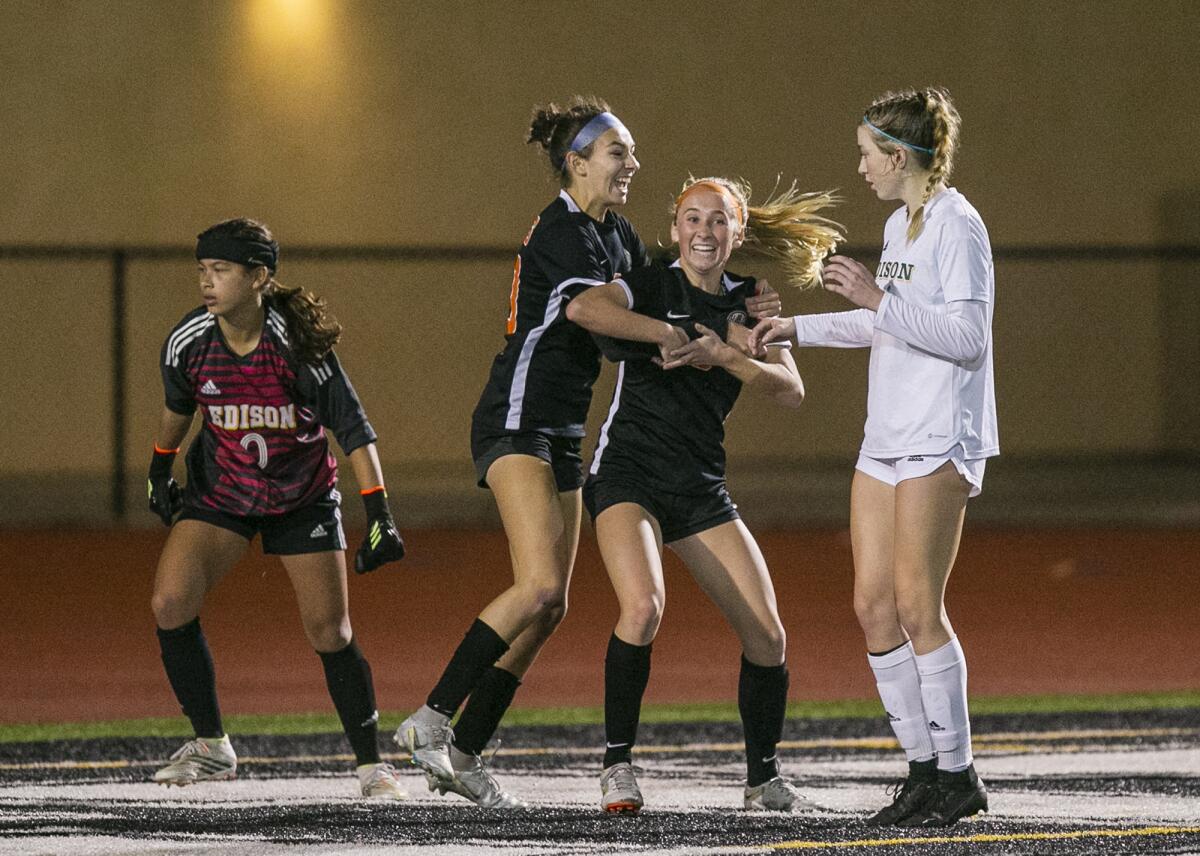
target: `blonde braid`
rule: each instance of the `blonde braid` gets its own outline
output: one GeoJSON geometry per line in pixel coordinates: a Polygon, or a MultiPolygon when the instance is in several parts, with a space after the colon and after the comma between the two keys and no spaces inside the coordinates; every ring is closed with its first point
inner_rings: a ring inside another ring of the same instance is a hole
{"type": "Polygon", "coordinates": [[[953,169],[953,159],[957,146],[961,120],[946,91],[939,88],[929,88],[920,93],[924,103],[924,107],[932,126],[933,150],[929,174],[922,196],[922,205],[911,218],[907,231],[907,240],[911,243],[920,233],[923,227],[925,206],[939,184],[948,181],[953,169]]]}

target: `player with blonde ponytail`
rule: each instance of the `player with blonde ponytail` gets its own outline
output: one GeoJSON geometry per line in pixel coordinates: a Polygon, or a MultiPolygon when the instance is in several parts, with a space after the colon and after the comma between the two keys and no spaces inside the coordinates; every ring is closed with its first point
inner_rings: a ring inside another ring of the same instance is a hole
{"type": "Polygon", "coordinates": [[[889,805],[867,820],[873,825],[944,826],[987,809],[987,794],[973,767],[967,702],[965,657],[945,612],[944,592],[958,549],[968,497],[980,493],[986,459],[999,453],[992,364],[991,325],[995,287],[989,235],[976,209],[948,183],[959,139],[960,117],[944,88],[886,94],[868,107],[857,128],[859,171],[880,199],[904,201],[886,223],[880,263],[874,274],[855,260],[837,256],[825,265],[824,286],[862,308],[851,311],[765,320],[749,336],[752,353],[779,340],[795,340],[800,346],[871,347],[867,422],[851,490],[851,531],[855,570],[855,609],[866,640],[869,661],[891,725],[909,762],[909,774],[889,805]]]}
{"type": "Polygon", "coordinates": [[[744,385],[755,389],[787,408],[799,407],[805,395],[801,378],[787,348],[773,348],[760,360],[747,357],[747,298],[756,293],[756,281],[726,271],[729,256],[738,247],[780,260],[792,283],[803,288],[819,280],[820,263],[842,237],[838,226],[818,214],[834,200],[830,194],[799,194],[793,186],[759,206],[751,205],[746,183],[718,177],[688,180],[673,207],[671,234],[679,249],[679,261],[631,270],[613,282],[580,294],[566,309],[571,321],[599,336],[606,355],[618,363],[617,386],[583,493],[620,607],[620,616],[608,645],[605,663],[605,749],[601,779],[601,808],[610,813],[638,813],[644,803],[631,761],[642,699],[649,678],[651,645],[663,615],[662,545],[670,546],[729,620],[742,645],[738,698],[745,733],[747,778],[742,798],[747,809],[797,811],[815,808],[780,773],[775,746],[781,739],[788,685],[784,629],[777,611],[773,584],[758,546],[741,520],[725,486],[724,422],[744,385]]]}

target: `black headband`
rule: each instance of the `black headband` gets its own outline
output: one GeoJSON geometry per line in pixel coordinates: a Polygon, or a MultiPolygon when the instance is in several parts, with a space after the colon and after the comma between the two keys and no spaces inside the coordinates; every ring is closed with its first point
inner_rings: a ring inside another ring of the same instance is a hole
{"type": "Polygon", "coordinates": [[[274,241],[266,242],[235,237],[202,233],[198,238],[196,253],[196,259],[217,259],[235,262],[249,267],[266,266],[272,274],[277,270],[278,254],[278,243],[274,241]]]}

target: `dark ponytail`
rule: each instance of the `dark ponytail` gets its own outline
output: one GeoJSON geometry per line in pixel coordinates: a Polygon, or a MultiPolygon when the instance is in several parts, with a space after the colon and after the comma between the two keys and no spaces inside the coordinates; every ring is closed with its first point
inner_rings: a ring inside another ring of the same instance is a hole
{"type": "MultiPolygon", "coordinates": [[[[276,279],[273,267],[252,264],[248,267],[265,266],[269,273],[269,280],[264,289],[264,306],[278,311],[284,318],[287,330],[289,348],[301,363],[313,365],[320,363],[340,339],[343,328],[335,319],[328,315],[324,299],[297,286],[285,286],[276,279]]],[[[250,218],[235,218],[218,223],[199,235],[202,246],[206,239],[213,238],[277,246],[272,233],[266,225],[250,218]]]]}

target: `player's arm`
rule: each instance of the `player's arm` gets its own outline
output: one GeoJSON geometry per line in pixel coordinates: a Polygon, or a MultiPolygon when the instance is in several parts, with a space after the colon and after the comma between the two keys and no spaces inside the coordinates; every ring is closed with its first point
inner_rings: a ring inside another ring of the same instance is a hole
{"type": "Polygon", "coordinates": [[[402,559],[406,550],[391,513],[376,444],[372,441],[353,450],[348,458],[367,511],[368,527],[366,536],[355,557],[355,570],[359,573],[366,573],[387,562],[402,559]]]}
{"type": "Polygon", "coordinates": [[[403,542],[391,512],[376,445],[377,435],[368,421],[358,396],[335,354],[331,351],[319,365],[304,368],[296,375],[301,382],[301,392],[315,400],[318,420],[334,434],[347,457],[356,478],[368,517],[367,534],[355,557],[355,570],[359,573],[369,572],[383,564],[403,558],[405,551],[403,542]]]}
{"type": "Polygon", "coordinates": [[[634,300],[629,288],[622,280],[603,285],[590,288],[575,296],[567,306],[566,313],[569,320],[593,333],[631,341],[646,342],[658,345],[665,361],[667,351],[682,345],[688,341],[687,333],[681,328],[630,310],[634,300]]]}
{"type": "Polygon", "coordinates": [[[182,508],[182,491],[172,475],[173,462],[193,420],[194,413],[182,414],[164,406],[156,436],[147,482],[149,510],[158,515],[166,526],[171,526],[175,514],[182,508]]]}
{"type": "MultiPolygon", "coordinates": [[[[734,344],[725,343],[713,330],[696,323],[696,329],[700,337],[673,351],[662,368],[668,370],[688,365],[699,367],[714,366],[724,369],[747,386],[771,397],[782,406],[796,409],[802,404],[805,393],[803,382],[787,348],[769,348],[765,360],[752,359],[734,344]]],[[[739,324],[730,324],[729,335],[731,341],[748,336],[748,331],[739,324]]]]}

